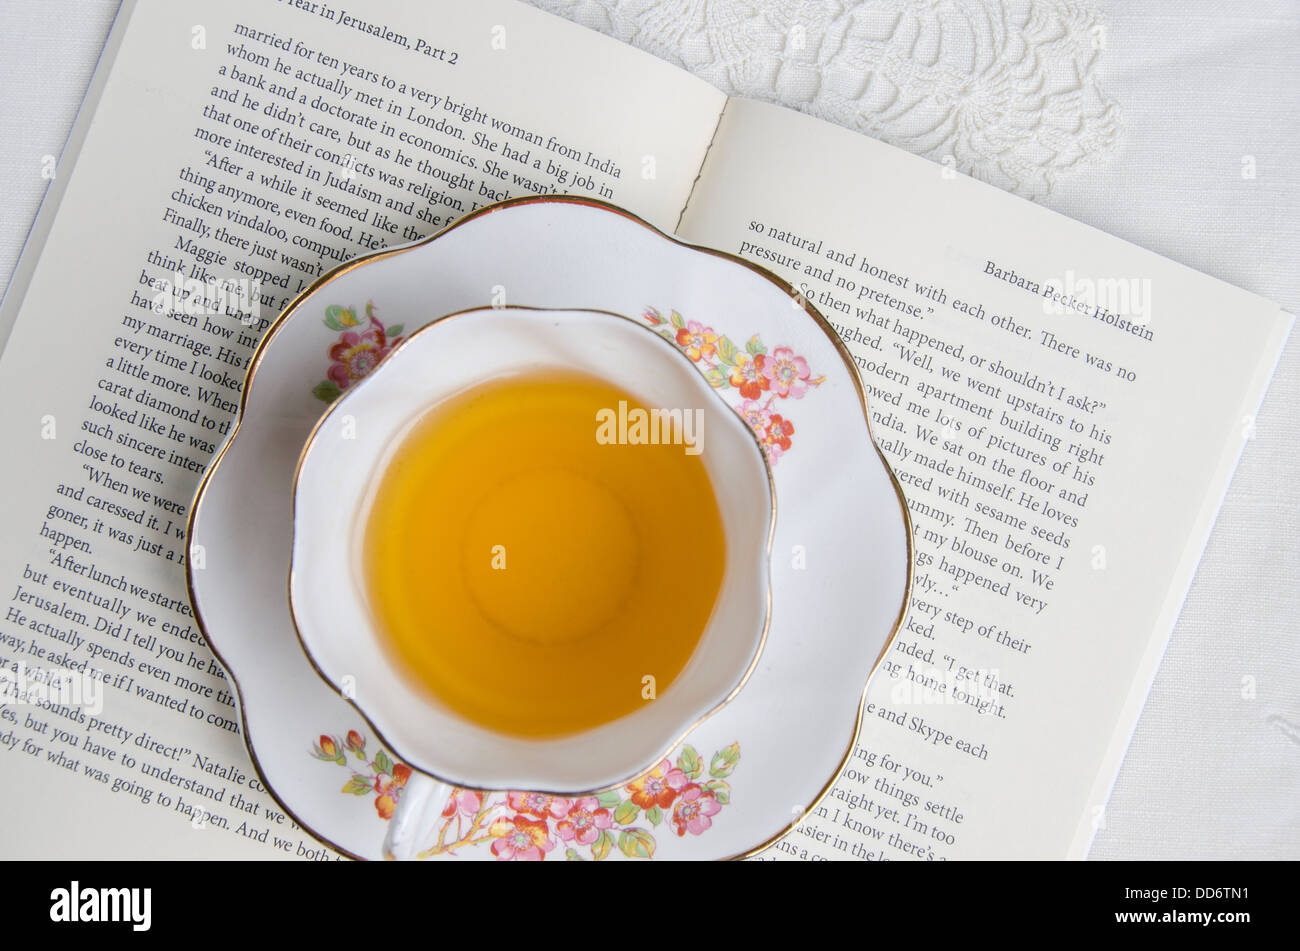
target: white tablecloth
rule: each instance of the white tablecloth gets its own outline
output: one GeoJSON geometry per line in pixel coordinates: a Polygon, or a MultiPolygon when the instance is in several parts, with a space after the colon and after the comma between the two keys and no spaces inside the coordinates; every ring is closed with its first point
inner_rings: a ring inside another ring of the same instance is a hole
{"type": "MultiPolygon", "coordinates": [[[[943,0],[532,0],[537,4],[669,58],[733,93],[786,103],[936,158],[951,154],[960,167],[1078,219],[1300,311],[1300,5],[1294,0],[1181,0],[943,0]],[[979,116],[988,135],[972,138],[950,121],[955,100],[972,92],[989,94],[979,116]],[[898,94],[887,100],[867,75],[884,79],[898,94]]],[[[1300,345],[1293,342],[1279,366],[1143,714],[1092,852],[1094,858],[1300,858],[1300,418],[1300,345]]],[[[116,10],[117,0],[5,0],[0,15],[0,277],[6,284],[45,189],[43,162],[60,152],[116,10]]]]}

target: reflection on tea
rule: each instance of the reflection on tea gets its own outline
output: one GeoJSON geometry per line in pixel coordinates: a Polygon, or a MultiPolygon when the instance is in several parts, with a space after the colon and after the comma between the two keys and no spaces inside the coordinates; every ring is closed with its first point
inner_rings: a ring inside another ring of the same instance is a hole
{"type": "Polygon", "coordinates": [[[484,727],[519,736],[555,736],[592,728],[634,711],[671,684],[692,656],[717,602],[727,554],[721,516],[702,458],[670,442],[630,445],[597,438],[598,422],[610,412],[647,411],[639,400],[611,383],[585,376],[553,373],[508,377],[481,385],[435,406],[407,430],[377,478],[362,524],[361,566],[369,602],[383,640],[410,676],[451,709],[484,727]]]}

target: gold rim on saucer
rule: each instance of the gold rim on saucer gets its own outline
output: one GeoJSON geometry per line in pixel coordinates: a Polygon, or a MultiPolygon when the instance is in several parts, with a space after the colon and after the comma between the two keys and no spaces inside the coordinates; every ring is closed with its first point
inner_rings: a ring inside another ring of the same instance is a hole
{"type": "MultiPolygon", "coordinates": [[[[828,339],[843,362],[855,386],[872,446],[890,479],[903,518],[907,561],[904,587],[899,610],[889,634],[866,677],[849,741],[837,767],[811,802],[782,829],[750,849],[727,858],[740,860],[760,853],[795,829],[806,815],[815,810],[841,776],[856,747],[861,730],[867,691],[881,662],[896,641],[911,595],[914,577],[914,553],[910,513],[898,478],[879,446],[872,426],[865,387],[847,346],[813,304],[791,284],[768,269],[732,253],[688,243],[666,233],[628,210],[600,200],[574,194],[512,198],[475,210],[436,233],[412,244],[372,252],[330,269],[298,294],[267,328],[250,359],[235,421],[227,438],[205,472],[195,492],[187,522],[187,553],[193,543],[195,520],[210,481],[238,435],[244,419],[253,379],[271,340],[303,302],[327,284],[355,268],[395,255],[417,250],[475,219],[513,207],[534,204],[576,204],[607,211],[634,223],[677,246],[733,262],[768,280],[803,310],[828,339]]],[[[365,862],[366,858],[341,847],[300,819],[269,782],[250,741],[244,698],[238,680],[209,635],[198,606],[191,560],[186,558],[186,585],[195,620],[208,646],[225,670],[239,706],[241,737],[261,784],[274,801],[310,836],[337,853],[365,862]]]]}

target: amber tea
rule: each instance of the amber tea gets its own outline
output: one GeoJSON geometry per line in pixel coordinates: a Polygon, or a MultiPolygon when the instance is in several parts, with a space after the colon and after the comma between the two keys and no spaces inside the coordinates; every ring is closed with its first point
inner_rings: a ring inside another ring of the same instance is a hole
{"type": "Polygon", "coordinates": [[[591,729],[634,711],[671,685],[698,645],[718,599],[726,558],[723,525],[715,493],[698,449],[665,440],[635,444],[598,437],[602,422],[618,411],[622,419],[650,413],[642,403],[611,382],[567,373],[537,373],[490,381],[438,404],[408,428],[377,478],[362,520],[362,569],[368,600],[383,641],[413,679],[459,715],[497,732],[530,737],[556,736],[591,729]]]}

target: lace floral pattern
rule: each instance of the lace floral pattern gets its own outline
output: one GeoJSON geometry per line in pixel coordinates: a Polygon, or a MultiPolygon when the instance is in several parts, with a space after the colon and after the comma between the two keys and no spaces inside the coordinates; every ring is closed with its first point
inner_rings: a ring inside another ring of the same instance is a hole
{"type": "Polygon", "coordinates": [[[1106,44],[1105,25],[1095,10],[1071,0],[685,0],[529,0],[534,5],[611,35],[685,68],[732,95],[778,102],[867,134],[1032,199],[1047,195],[1059,177],[1100,160],[1116,146],[1119,126],[1118,106],[1101,91],[1094,75],[1106,44]]]}

